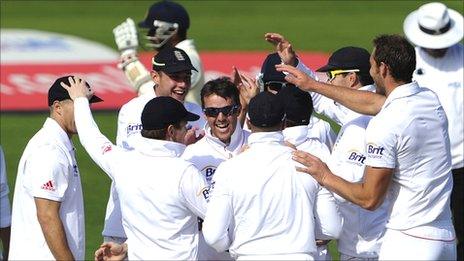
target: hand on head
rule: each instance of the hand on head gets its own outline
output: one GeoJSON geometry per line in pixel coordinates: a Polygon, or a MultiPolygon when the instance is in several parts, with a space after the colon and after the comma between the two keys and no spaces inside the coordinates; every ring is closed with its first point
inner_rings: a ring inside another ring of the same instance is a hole
{"type": "Polygon", "coordinates": [[[276,51],[284,63],[290,65],[295,66],[297,65],[296,54],[292,47],[291,43],[287,40],[281,35],[277,33],[266,33],[265,36],[265,40],[270,43],[274,45],[276,51]]]}
{"type": "Polygon", "coordinates": [[[68,77],[68,78],[70,85],[64,84],[66,83],[61,82],[61,86],[68,91],[70,98],[73,100],[80,97],[85,97],[89,99],[93,96],[94,92],[86,83],[85,81],[77,77],[68,77]]]}

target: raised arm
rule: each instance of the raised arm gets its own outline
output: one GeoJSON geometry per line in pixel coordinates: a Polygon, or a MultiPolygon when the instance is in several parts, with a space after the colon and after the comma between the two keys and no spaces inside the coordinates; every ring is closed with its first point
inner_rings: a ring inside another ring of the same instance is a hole
{"type": "Polygon", "coordinates": [[[298,69],[292,66],[279,64],[281,65],[276,65],[277,71],[281,71],[289,74],[285,77],[287,81],[294,84],[304,91],[316,92],[325,96],[339,103],[352,110],[362,114],[371,115],[376,115],[381,109],[385,101],[386,97],[382,95],[370,92],[356,90],[352,89],[320,82],[317,81],[298,69]]]}
{"type": "Polygon", "coordinates": [[[89,105],[89,99],[94,93],[86,86],[84,81],[76,77],[69,77],[70,87],[63,83],[61,84],[68,92],[71,98],[74,102],[74,114],[76,127],[79,137],[80,142],[93,160],[112,178],[113,173],[111,170],[111,162],[114,162],[115,157],[121,149],[111,143],[111,141],[101,133],[92,116],[89,105]]]}

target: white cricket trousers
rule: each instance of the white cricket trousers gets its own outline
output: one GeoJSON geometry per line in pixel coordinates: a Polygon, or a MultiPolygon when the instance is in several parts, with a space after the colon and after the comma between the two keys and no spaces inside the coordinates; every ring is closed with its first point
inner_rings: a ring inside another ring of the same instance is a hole
{"type": "Polygon", "coordinates": [[[427,239],[414,236],[408,235],[400,231],[387,228],[384,236],[379,255],[379,260],[456,260],[456,240],[439,240],[427,239]]]}

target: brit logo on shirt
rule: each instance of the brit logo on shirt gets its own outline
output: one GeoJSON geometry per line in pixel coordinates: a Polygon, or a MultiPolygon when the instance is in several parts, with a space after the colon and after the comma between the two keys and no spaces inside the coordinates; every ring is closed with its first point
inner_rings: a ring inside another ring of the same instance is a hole
{"type": "Polygon", "coordinates": [[[356,150],[350,150],[348,153],[348,160],[349,162],[357,165],[360,166],[364,165],[364,162],[366,158],[367,157],[360,152],[356,150]]]}
{"type": "Polygon", "coordinates": [[[369,157],[374,158],[382,158],[383,154],[385,148],[381,146],[379,146],[373,143],[369,143],[368,145],[367,143],[367,152],[369,156],[369,157]]]}
{"type": "Polygon", "coordinates": [[[205,177],[208,183],[209,184],[210,184],[214,174],[216,170],[216,166],[212,166],[211,165],[204,167],[201,171],[201,172],[205,177]]]}
{"type": "Polygon", "coordinates": [[[129,123],[126,128],[126,135],[129,136],[134,135],[132,134],[140,133],[140,132],[142,129],[142,124],[140,123],[129,123]]]}

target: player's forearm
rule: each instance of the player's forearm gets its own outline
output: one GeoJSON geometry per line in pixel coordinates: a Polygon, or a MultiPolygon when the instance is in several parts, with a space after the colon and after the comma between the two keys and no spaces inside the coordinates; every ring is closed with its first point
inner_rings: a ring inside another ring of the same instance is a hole
{"type": "Polygon", "coordinates": [[[38,220],[40,224],[46,241],[49,248],[53,255],[56,260],[74,260],[74,258],[68,244],[63,225],[59,216],[60,214],[45,210],[40,211],[39,209],[37,214],[38,220]]]}
{"type": "Polygon", "coordinates": [[[323,184],[326,188],[342,197],[351,202],[365,209],[372,210],[376,209],[380,204],[380,198],[375,191],[373,191],[367,187],[365,183],[353,183],[349,182],[338,176],[331,173],[331,174],[326,177],[323,184]]]}
{"type": "Polygon", "coordinates": [[[331,85],[319,82],[313,82],[314,86],[312,86],[315,92],[319,93],[339,103],[352,110],[362,114],[369,115],[376,115],[381,109],[385,101],[386,97],[372,92],[366,91],[355,90],[348,88],[339,86],[331,85]]]}
{"type": "Polygon", "coordinates": [[[106,161],[105,154],[113,150],[113,146],[110,140],[107,139],[100,131],[94,120],[90,109],[88,100],[81,97],[74,100],[74,111],[76,128],[78,133],[79,139],[81,143],[87,152],[91,157],[107,174],[111,173],[110,169],[110,165],[106,161]]]}

